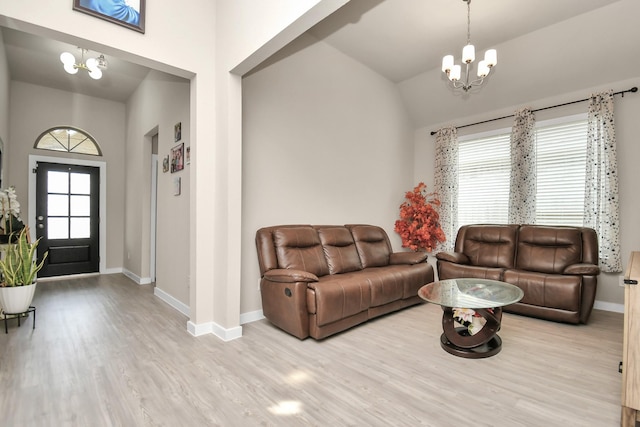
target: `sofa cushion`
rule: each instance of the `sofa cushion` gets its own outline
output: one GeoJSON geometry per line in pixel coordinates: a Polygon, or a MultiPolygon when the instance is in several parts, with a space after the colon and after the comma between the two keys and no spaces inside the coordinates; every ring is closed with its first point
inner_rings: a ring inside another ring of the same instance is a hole
{"type": "Polygon", "coordinates": [[[273,231],[273,238],[278,260],[279,267],[285,269],[292,269],[306,271],[319,277],[329,274],[329,268],[326,261],[318,234],[312,226],[307,227],[280,228],[273,231]]]}
{"type": "Polygon", "coordinates": [[[456,264],[439,260],[437,261],[438,270],[438,276],[439,280],[462,278],[476,278],[494,280],[502,280],[502,274],[504,270],[503,268],[494,268],[456,264]]]}
{"type": "Polygon", "coordinates": [[[498,268],[510,268],[514,265],[517,242],[518,226],[514,225],[472,225],[461,227],[456,240],[456,252],[464,253],[469,259],[470,264],[478,266],[498,268]]]}
{"type": "Polygon", "coordinates": [[[391,249],[386,232],[380,227],[368,225],[348,225],[354,240],[359,256],[363,268],[377,267],[389,265],[391,249]]]}
{"type": "Polygon", "coordinates": [[[362,269],[359,256],[352,235],[346,227],[338,226],[329,226],[325,227],[318,227],[318,234],[323,247],[324,254],[331,274],[345,273],[362,269]]]}
{"type": "Polygon", "coordinates": [[[582,251],[582,236],[579,228],[524,225],[520,229],[516,264],[516,268],[531,271],[560,274],[570,265],[580,263],[582,251]]]}
{"type": "Polygon", "coordinates": [[[565,276],[524,271],[520,270],[506,270],[504,273],[504,281],[515,285],[521,288],[524,292],[524,296],[520,303],[574,312],[578,312],[580,309],[582,277],[578,276],[565,276]]]}
{"type": "Polygon", "coordinates": [[[363,280],[358,276],[359,272],[336,275],[328,275],[321,278],[319,282],[313,282],[308,284],[307,297],[307,308],[309,314],[316,314],[316,317],[318,326],[322,326],[348,317],[367,310],[370,302],[370,288],[367,281],[363,280]]]}

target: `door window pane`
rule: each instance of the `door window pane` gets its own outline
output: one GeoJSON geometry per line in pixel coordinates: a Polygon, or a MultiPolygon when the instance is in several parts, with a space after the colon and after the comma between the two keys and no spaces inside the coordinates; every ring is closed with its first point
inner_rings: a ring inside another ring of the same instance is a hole
{"type": "Polygon", "coordinates": [[[49,194],[48,197],[47,216],[69,216],[69,198],[67,195],[63,195],[49,194]]]}
{"type": "Polygon", "coordinates": [[[71,195],[71,209],[70,216],[90,216],[90,196],[83,196],[71,195]]]}
{"type": "Polygon", "coordinates": [[[69,238],[69,227],[68,218],[48,218],[47,225],[47,239],[65,239],[69,238]]]}
{"type": "Polygon", "coordinates": [[[47,193],[68,193],[69,188],[69,184],[68,180],[69,172],[49,171],[48,176],[47,184],[48,188],[47,193]]]}
{"type": "Polygon", "coordinates": [[[74,239],[75,238],[90,238],[90,218],[71,218],[71,223],[70,238],[74,239]]]}
{"type": "Polygon", "coordinates": [[[90,175],[83,173],[72,173],[70,178],[71,182],[71,194],[90,194],[90,175]]]}

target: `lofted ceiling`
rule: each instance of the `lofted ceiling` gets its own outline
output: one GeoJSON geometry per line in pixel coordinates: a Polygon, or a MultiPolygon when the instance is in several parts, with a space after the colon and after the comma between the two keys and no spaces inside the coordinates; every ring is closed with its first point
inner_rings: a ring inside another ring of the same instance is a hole
{"type": "MultiPolygon", "coordinates": [[[[440,67],[442,58],[446,54],[453,54],[459,64],[461,49],[466,44],[467,30],[467,3],[462,0],[351,0],[348,4],[313,28],[310,33],[396,83],[408,79],[431,69],[440,67]]],[[[543,0],[527,1],[507,0],[472,0],[471,5],[471,41],[479,52],[526,34],[615,2],[619,0],[543,0]]]]}
{"type": "MultiPolygon", "coordinates": [[[[309,30],[310,34],[385,77],[397,86],[413,122],[416,127],[453,120],[461,115],[473,115],[483,110],[494,110],[533,100],[635,77],[639,68],[636,42],[640,39],[640,28],[633,19],[640,11],[638,0],[473,0],[471,4],[471,39],[480,57],[487,48],[498,48],[498,64],[483,87],[470,94],[456,94],[448,87],[440,69],[442,55],[451,53],[459,64],[461,48],[466,42],[467,6],[463,0],[352,0],[339,10],[309,30]]],[[[61,51],[70,51],[80,56],[76,46],[2,27],[2,34],[12,79],[124,102],[149,72],[148,68],[107,55],[108,67],[101,80],[95,81],[82,71],[75,75],[65,73],[59,58],[61,51]]],[[[93,57],[103,52],[89,52],[93,57]]]]}

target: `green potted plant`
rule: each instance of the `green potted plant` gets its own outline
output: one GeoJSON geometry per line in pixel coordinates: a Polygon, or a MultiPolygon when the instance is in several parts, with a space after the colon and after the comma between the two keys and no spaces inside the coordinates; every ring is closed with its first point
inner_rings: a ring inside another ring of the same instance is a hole
{"type": "Polygon", "coordinates": [[[6,245],[2,259],[0,259],[0,273],[1,277],[0,288],[0,306],[4,312],[14,314],[26,312],[29,307],[35,293],[37,273],[42,267],[49,252],[46,251],[40,263],[36,262],[35,255],[40,238],[31,244],[28,238],[28,228],[25,227],[20,230],[14,243],[6,245]]]}

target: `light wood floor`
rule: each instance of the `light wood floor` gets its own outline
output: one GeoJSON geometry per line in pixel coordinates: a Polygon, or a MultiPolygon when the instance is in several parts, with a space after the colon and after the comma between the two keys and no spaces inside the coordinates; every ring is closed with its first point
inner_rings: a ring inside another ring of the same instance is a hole
{"type": "Polygon", "coordinates": [[[619,426],[621,376],[617,371],[622,349],[622,315],[595,310],[588,326],[569,326],[505,313],[501,333],[504,344],[501,353],[488,359],[468,360],[446,354],[439,346],[441,308],[426,304],[386,316],[320,342],[309,339],[301,341],[272,327],[266,320],[244,325],[242,338],[225,344],[214,336],[192,337],[186,330],[186,318],[154,296],[152,286],[137,286],[121,274],[39,283],[34,303],[37,307],[36,330],[32,331],[30,317],[20,327],[12,320],[8,336],[0,330],[0,417],[3,426],[455,426],[619,426]]]}

